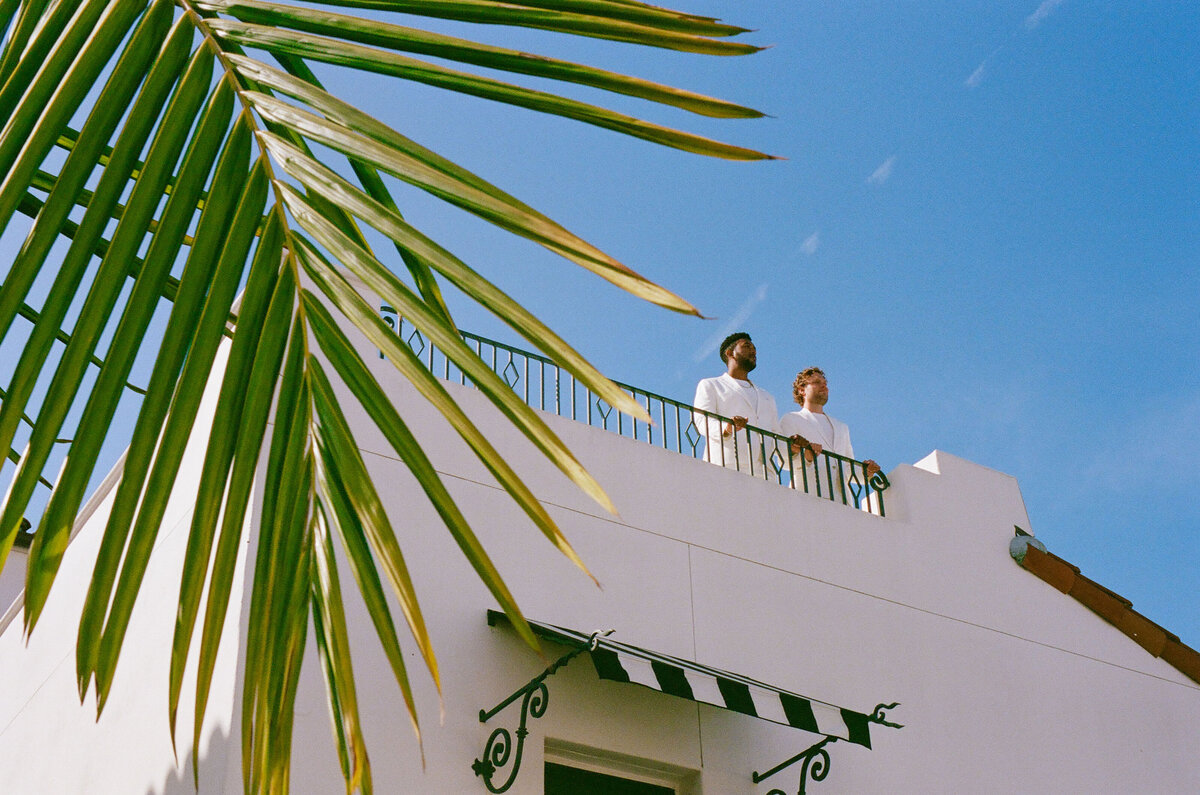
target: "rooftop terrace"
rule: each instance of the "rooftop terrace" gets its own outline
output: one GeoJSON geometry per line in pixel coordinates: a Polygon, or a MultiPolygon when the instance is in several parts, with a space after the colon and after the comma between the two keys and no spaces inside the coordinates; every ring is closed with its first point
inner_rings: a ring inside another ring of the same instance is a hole
{"type": "MultiPolygon", "coordinates": [[[[620,435],[630,440],[655,446],[696,459],[703,459],[708,430],[732,419],[619,381],[613,382],[645,407],[653,422],[649,423],[622,415],[548,358],[467,332],[459,331],[466,343],[531,407],[620,435]]],[[[886,515],[884,493],[890,484],[881,470],[868,479],[864,462],[823,451],[812,466],[799,466],[799,458],[789,455],[789,438],[749,424],[738,433],[742,443],[733,446],[735,460],[724,460],[717,463],[758,479],[882,516],[886,515]],[[740,455],[741,450],[753,451],[748,455],[740,455]]],[[[386,321],[435,375],[470,387],[469,378],[415,328],[385,304],[381,311],[386,321]]]]}

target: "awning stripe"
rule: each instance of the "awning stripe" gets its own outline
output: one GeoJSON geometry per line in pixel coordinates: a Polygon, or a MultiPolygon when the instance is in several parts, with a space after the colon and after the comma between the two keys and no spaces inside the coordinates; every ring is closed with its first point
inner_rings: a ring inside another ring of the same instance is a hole
{"type": "Polygon", "coordinates": [[[715,678],[690,671],[686,673],[696,701],[712,704],[722,703],[722,695],[715,678]]]}
{"type": "Polygon", "coordinates": [[[848,741],[864,746],[870,750],[871,745],[868,715],[848,710],[842,710],[842,716],[849,733],[848,741]]]}
{"type": "Polygon", "coordinates": [[[715,706],[723,706],[731,710],[752,716],[758,715],[747,685],[732,680],[722,676],[715,676],[719,690],[723,698],[723,703],[717,701],[715,706]]]}
{"type": "Polygon", "coordinates": [[[693,692],[682,669],[674,666],[670,666],[662,662],[654,661],[651,664],[657,679],[659,688],[662,692],[691,700],[696,700],[693,692]]]}
{"type": "Polygon", "coordinates": [[[787,716],[782,706],[779,693],[762,688],[751,688],[750,693],[754,702],[756,714],[763,719],[777,723],[788,724],[787,716]]]}
{"type": "MultiPolygon", "coordinates": [[[[735,674],[615,641],[599,636],[589,653],[599,677],[611,681],[638,684],[671,695],[712,705],[807,731],[841,739],[870,748],[869,719],[867,715],[793,693],[735,674]]],[[[530,621],[530,625],[536,634],[554,642],[577,648],[587,648],[592,642],[592,636],[571,630],[530,621]]],[[[502,613],[489,611],[489,623],[506,619],[502,613]]]]}
{"type": "Polygon", "coordinates": [[[796,697],[788,693],[780,693],[780,699],[787,718],[787,723],[794,727],[817,733],[819,729],[809,700],[796,697]]]}
{"type": "Polygon", "coordinates": [[[843,718],[841,708],[823,704],[810,704],[818,726],[818,731],[823,734],[836,736],[849,739],[849,731],[843,718]]]}
{"type": "Polygon", "coordinates": [[[616,653],[608,649],[597,648],[590,653],[598,675],[603,679],[620,682],[630,682],[629,676],[622,667],[616,653]]]}
{"type": "Polygon", "coordinates": [[[642,685],[654,689],[660,689],[657,677],[649,660],[630,658],[624,655],[618,655],[622,666],[627,673],[629,682],[642,685]]]}

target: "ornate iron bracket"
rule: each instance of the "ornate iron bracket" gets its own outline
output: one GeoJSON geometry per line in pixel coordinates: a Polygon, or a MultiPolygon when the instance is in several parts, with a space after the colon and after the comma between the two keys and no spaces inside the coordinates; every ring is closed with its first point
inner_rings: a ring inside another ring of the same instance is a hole
{"type": "Polygon", "coordinates": [[[481,758],[474,760],[471,767],[476,776],[481,776],[488,791],[492,793],[504,793],[512,786],[519,771],[523,752],[524,741],[529,732],[526,726],[528,717],[540,718],[544,715],[548,706],[548,689],[544,680],[582,653],[596,649],[600,637],[613,633],[611,629],[605,632],[596,631],[592,634],[588,645],[571,651],[554,662],[539,675],[489,711],[479,710],[479,721],[484,723],[518,699],[522,699],[521,717],[516,733],[515,757],[512,735],[507,728],[499,727],[492,732],[487,741],[481,758]],[[509,763],[512,755],[512,766],[507,779],[498,785],[493,781],[495,774],[509,763]]]}
{"type": "MultiPolygon", "coordinates": [[[[837,741],[838,737],[826,736],[823,740],[761,774],[756,771],[752,772],[752,782],[758,783],[798,762],[802,762],[801,773],[797,795],[804,795],[810,773],[813,781],[823,781],[828,774],[831,762],[829,754],[824,747],[837,741]]],[[[897,707],[899,702],[888,704],[878,704],[868,718],[870,722],[898,729],[903,728],[902,724],[887,721],[885,711],[897,707]]],[[[787,795],[783,790],[777,788],[769,791],[766,795],[787,795]]]]}
{"type": "MultiPolygon", "coordinates": [[[[827,775],[829,770],[830,758],[825,746],[837,741],[837,737],[827,736],[824,740],[802,751],[798,754],[762,774],[756,771],[752,773],[752,779],[754,783],[758,783],[799,761],[802,761],[801,774],[797,795],[804,795],[810,770],[814,781],[822,781],[827,775]]],[[[772,789],[766,795],[787,795],[782,789],[772,789]]]]}

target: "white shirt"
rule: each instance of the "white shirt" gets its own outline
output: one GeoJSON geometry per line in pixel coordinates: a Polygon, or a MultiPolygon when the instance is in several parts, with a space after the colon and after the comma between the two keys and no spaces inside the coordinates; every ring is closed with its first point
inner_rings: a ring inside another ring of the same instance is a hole
{"type": "MultiPolygon", "coordinates": [[[[750,426],[778,434],[778,414],[774,397],[751,382],[735,379],[727,373],[720,376],[701,380],[697,386],[694,407],[729,418],[736,416],[746,417],[750,426]]],[[[763,453],[758,434],[748,434],[744,429],[727,437],[722,436],[722,423],[715,418],[696,412],[693,417],[697,430],[706,440],[705,461],[751,473],[750,447],[755,445],[754,474],[762,476],[763,453]]]]}
{"type": "Polygon", "coordinates": [[[810,442],[818,444],[825,450],[849,458],[854,458],[848,425],[825,413],[815,413],[803,407],[801,410],[785,414],[779,423],[783,435],[790,436],[798,434],[810,442]]]}
{"type": "MultiPolygon", "coordinates": [[[[798,489],[806,486],[809,493],[854,504],[856,490],[859,495],[860,509],[878,513],[878,500],[872,497],[865,485],[865,472],[862,467],[852,468],[833,459],[819,457],[809,463],[801,452],[794,457],[795,466],[804,459],[805,474],[797,470],[794,475],[798,489]],[[856,473],[857,479],[852,483],[852,472],[856,473]]],[[[815,413],[803,408],[798,411],[785,414],[780,421],[781,434],[789,436],[799,434],[811,443],[819,444],[824,452],[829,452],[851,459],[855,459],[848,425],[825,413],[815,413]]]]}

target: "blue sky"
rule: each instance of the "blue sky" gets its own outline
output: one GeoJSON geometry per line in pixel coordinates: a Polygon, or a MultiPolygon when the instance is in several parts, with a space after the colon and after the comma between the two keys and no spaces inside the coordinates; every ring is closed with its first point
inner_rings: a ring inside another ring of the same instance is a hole
{"type": "MultiPolygon", "coordinates": [[[[1035,532],[1050,548],[1196,648],[1200,643],[1200,540],[1192,463],[1200,452],[1200,325],[1195,318],[1200,291],[1200,15],[1192,1],[1120,5],[1066,0],[1007,2],[743,2],[689,2],[681,7],[757,30],[743,38],[771,48],[742,59],[693,56],[535,32],[439,23],[441,30],[650,78],[757,107],[770,117],[751,121],[710,120],[588,90],[544,84],[555,91],[787,158],[769,163],[728,163],[669,150],[600,129],[430,89],[323,70],[323,80],[399,130],[489,179],[654,280],[690,299],[710,320],[678,316],[639,302],[561,259],[413,191],[396,191],[408,219],[530,306],[611,377],[687,401],[698,379],[720,372],[715,342],[731,329],[750,331],[760,351],[757,378],[787,411],[791,377],[805,365],[823,366],[831,384],[830,412],[851,424],[856,451],[890,468],[941,449],[1018,477],[1035,532]]],[[[453,305],[460,327],[510,342],[518,341],[483,310],[456,298],[453,305]]]]}
{"type": "MultiPolygon", "coordinates": [[[[1193,3],[1152,2],[1134,7],[1081,2],[783,3],[755,1],[684,6],[757,30],[746,39],[772,48],[748,58],[706,58],[499,30],[455,28],[489,41],[568,57],[743,102],[771,115],[758,121],[711,121],[580,90],[574,96],[788,158],[774,163],[727,163],[675,152],[580,125],[415,88],[365,100],[403,131],[501,185],[623,261],[694,302],[711,320],[675,316],[639,303],[538,249],[412,196],[408,216],[535,309],[612,377],[688,401],[699,378],[720,372],[714,342],[732,327],[751,331],[759,349],[758,379],[786,409],[794,372],[813,363],[826,369],[833,392],[829,410],[852,425],[856,450],[892,468],[939,448],[1018,477],[1035,533],[1053,550],[1195,647],[1200,643],[1200,539],[1191,462],[1200,454],[1200,325],[1195,318],[1200,292],[1200,17],[1193,3]]],[[[479,309],[461,306],[459,325],[507,341],[514,337],[479,309]]]]}

